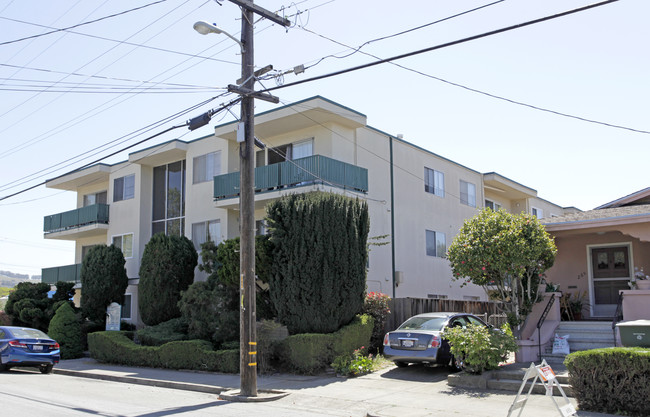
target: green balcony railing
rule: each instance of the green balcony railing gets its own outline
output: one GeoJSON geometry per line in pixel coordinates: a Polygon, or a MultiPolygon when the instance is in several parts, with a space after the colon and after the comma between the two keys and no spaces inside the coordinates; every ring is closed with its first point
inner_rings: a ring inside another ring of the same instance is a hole
{"type": "MultiPolygon", "coordinates": [[[[320,155],[311,156],[261,167],[255,168],[255,185],[256,193],[276,190],[280,188],[298,186],[316,183],[324,184],[365,193],[368,191],[368,176],[367,169],[320,155]]],[[[214,196],[216,200],[239,197],[240,175],[238,171],[214,177],[214,196]]]]}
{"type": "Polygon", "coordinates": [[[72,264],[74,265],[69,265],[57,267],[45,268],[42,269],[42,282],[47,283],[53,285],[59,281],[80,283],[81,268],[82,264],[72,264]]]}
{"type": "Polygon", "coordinates": [[[58,232],[81,227],[92,224],[108,224],[109,220],[109,205],[105,204],[95,204],[73,210],[44,217],[44,233],[49,233],[58,232]]]}

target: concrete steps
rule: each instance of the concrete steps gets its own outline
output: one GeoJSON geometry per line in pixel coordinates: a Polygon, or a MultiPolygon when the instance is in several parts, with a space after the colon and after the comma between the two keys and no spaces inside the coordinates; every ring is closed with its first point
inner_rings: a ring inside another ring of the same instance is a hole
{"type": "MultiPolygon", "coordinates": [[[[611,322],[597,321],[576,321],[568,322],[561,322],[555,331],[559,336],[569,335],[570,352],[615,346],[615,341],[613,333],[611,329],[611,322]]],[[[552,342],[545,347],[542,357],[550,364],[555,364],[562,363],[567,355],[561,354],[552,354],[552,342]]]]}

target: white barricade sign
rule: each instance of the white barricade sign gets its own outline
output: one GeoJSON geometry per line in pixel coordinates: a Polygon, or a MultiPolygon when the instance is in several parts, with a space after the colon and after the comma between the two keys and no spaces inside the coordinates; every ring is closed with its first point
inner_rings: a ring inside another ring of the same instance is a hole
{"type": "Polygon", "coordinates": [[[562,417],[568,417],[576,414],[576,411],[564,392],[551,367],[543,360],[541,365],[536,366],[532,362],[525,374],[522,383],[515,399],[508,412],[509,417],[514,410],[520,409],[518,416],[521,416],[524,407],[538,380],[546,390],[546,395],[551,397],[551,398],[562,417]],[[558,405],[553,394],[554,387],[558,389],[566,403],[562,406],[558,405]],[[526,384],[531,377],[533,379],[525,399],[519,399],[526,384]]]}

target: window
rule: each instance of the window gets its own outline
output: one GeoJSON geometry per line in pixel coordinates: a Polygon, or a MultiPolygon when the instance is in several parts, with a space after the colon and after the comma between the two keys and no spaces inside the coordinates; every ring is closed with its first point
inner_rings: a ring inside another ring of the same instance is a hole
{"type": "Polygon", "coordinates": [[[211,220],[209,221],[201,222],[192,224],[192,241],[197,251],[201,252],[201,244],[202,244],[208,241],[212,241],[216,244],[221,242],[220,220],[211,220]]]}
{"type": "Polygon", "coordinates": [[[268,163],[269,165],[282,162],[289,160],[293,160],[306,157],[313,155],[313,139],[310,139],[280,146],[274,148],[270,148],[268,154],[268,163]]]}
{"type": "Polygon", "coordinates": [[[131,313],[132,295],[130,294],[125,294],[124,296],[124,300],[121,307],[121,318],[124,319],[131,319],[131,313]]]}
{"type": "Polygon", "coordinates": [[[163,232],[169,235],[184,235],[185,205],[185,188],[186,172],[185,161],[183,160],[160,166],[154,167],[153,174],[152,235],[163,232]]]}
{"type": "Polygon", "coordinates": [[[84,195],[83,198],[83,207],[85,207],[96,204],[107,204],[107,193],[106,191],[102,191],[102,192],[84,195]]]}
{"type": "Polygon", "coordinates": [[[493,211],[499,211],[502,207],[501,205],[493,201],[485,199],[485,206],[486,208],[490,208],[493,211]]]}
{"type": "Polygon", "coordinates": [[[133,174],[124,177],[116,178],[114,181],[114,192],[113,201],[115,202],[134,198],[135,180],[135,175],[133,174]]]}
{"type": "Polygon", "coordinates": [[[432,299],[448,299],[448,295],[440,294],[427,294],[427,298],[432,299]]]}
{"type": "Polygon", "coordinates": [[[121,250],[125,258],[129,258],[133,257],[133,234],[124,234],[126,235],[114,236],[113,239],[113,244],[121,250]]]}
{"type": "Polygon", "coordinates": [[[424,172],[425,192],[431,193],[440,197],[444,197],[444,173],[425,167],[424,172]]]}
{"type": "Polygon", "coordinates": [[[476,193],[475,184],[471,183],[460,180],[460,199],[461,203],[472,207],[476,207],[476,193]]]}
{"type": "Polygon", "coordinates": [[[214,176],[219,175],[221,171],[221,152],[217,151],[196,157],[193,160],[193,184],[211,181],[213,180],[214,176]]]}
{"type": "Polygon", "coordinates": [[[266,221],[264,220],[258,220],[254,223],[256,223],[256,235],[266,235],[267,233],[267,228],[266,221]]]}
{"type": "Polygon", "coordinates": [[[532,215],[537,217],[539,219],[543,218],[543,211],[544,210],[533,207],[532,206],[531,211],[532,215]]]}
{"type": "Polygon", "coordinates": [[[446,238],[444,233],[426,230],[426,255],[431,256],[444,258],[446,254],[446,238]]]}

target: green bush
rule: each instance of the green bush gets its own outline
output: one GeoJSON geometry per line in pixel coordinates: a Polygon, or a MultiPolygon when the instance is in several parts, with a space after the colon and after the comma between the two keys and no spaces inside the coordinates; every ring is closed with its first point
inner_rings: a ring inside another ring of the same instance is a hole
{"type": "Polygon", "coordinates": [[[192,242],[186,236],[170,235],[159,233],[152,237],[146,245],[143,253],[139,271],[139,290],[138,303],[141,320],[148,325],[155,325],[182,316],[177,303],[181,298],[181,292],[186,290],[194,282],[194,270],[197,265],[198,255],[192,242]]]}
{"type": "Polygon", "coordinates": [[[75,312],[73,308],[69,303],[64,301],[62,305],[57,310],[49,325],[48,335],[59,343],[60,347],[61,359],[72,359],[82,357],[84,350],[84,338],[79,317],[75,312]]]}
{"type": "Polygon", "coordinates": [[[506,324],[504,330],[499,330],[479,325],[470,324],[466,328],[462,327],[454,327],[445,329],[442,336],[449,341],[451,352],[462,369],[470,373],[480,374],[485,370],[489,370],[498,368],[499,363],[503,362],[511,352],[515,352],[518,348],[516,341],[506,324]]]}
{"type": "Polygon", "coordinates": [[[372,372],[374,363],[373,362],[372,354],[368,355],[365,346],[360,349],[356,349],[351,355],[345,355],[337,356],[332,364],[332,366],[337,373],[337,374],[345,376],[360,376],[372,372]]]}
{"type": "Polygon", "coordinates": [[[142,345],[151,346],[160,346],[166,343],[174,341],[187,340],[187,324],[185,320],[181,318],[175,318],[154,326],[146,327],[140,330],[136,331],[136,337],[142,345]]]}
{"type": "Polygon", "coordinates": [[[371,316],[363,315],[355,318],[352,323],[333,333],[323,334],[301,334],[289,336],[280,343],[278,354],[280,360],[290,371],[305,374],[312,374],[319,371],[331,363],[337,356],[348,355],[363,346],[368,346],[372,332],[374,322],[371,316]]]}
{"type": "Polygon", "coordinates": [[[144,346],[138,345],[128,338],[126,332],[116,332],[98,332],[87,335],[91,357],[101,362],[132,366],[138,366],[177,369],[202,370],[216,372],[236,373],[239,369],[239,350],[229,350],[213,351],[209,342],[196,340],[171,342],[160,346],[144,346]]]}
{"type": "Polygon", "coordinates": [[[81,275],[81,283],[83,290],[81,296],[81,308],[84,316],[92,321],[106,323],[106,308],[113,302],[123,304],[124,296],[128,283],[128,277],[124,266],[126,261],[120,248],[113,245],[94,245],[89,249],[82,262],[81,275]]]}
{"type": "Polygon", "coordinates": [[[650,416],[650,350],[646,348],[604,348],[571,353],[566,358],[564,362],[569,372],[569,380],[580,409],[595,412],[615,414],[626,414],[632,416],[650,416]]]}
{"type": "Polygon", "coordinates": [[[362,310],[366,286],[366,268],[368,256],[367,239],[369,228],[368,203],[332,193],[313,193],[291,194],[267,204],[270,240],[273,244],[272,269],[270,280],[270,296],[279,321],[287,326],[290,334],[311,333],[327,333],[335,331],[351,322],[362,310]]]}
{"type": "Polygon", "coordinates": [[[388,303],[390,299],[388,295],[378,292],[371,292],[366,295],[362,312],[373,317],[374,321],[374,324],[369,351],[375,353],[379,352],[382,345],[385,332],[385,325],[387,317],[390,313],[390,309],[388,303]]]}

